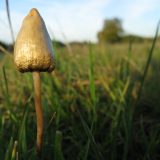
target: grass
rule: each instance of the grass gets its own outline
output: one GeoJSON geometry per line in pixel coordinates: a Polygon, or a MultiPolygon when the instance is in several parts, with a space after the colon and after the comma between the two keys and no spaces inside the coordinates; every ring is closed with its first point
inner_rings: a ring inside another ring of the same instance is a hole
{"type": "MultiPolygon", "coordinates": [[[[160,48],[155,38],[152,44],[148,43],[136,44],[119,44],[102,46],[92,44],[80,46],[71,46],[72,52],[68,52],[67,48],[56,48],[56,56],[57,68],[52,74],[42,73],[42,104],[44,113],[45,125],[42,159],[47,160],[58,160],[69,159],[86,160],[90,159],[95,160],[107,159],[112,160],[126,160],[130,159],[145,160],[155,160],[160,158],[160,127],[159,123],[160,105],[159,95],[160,91],[159,82],[160,78],[159,74],[160,54],[160,48]]],[[[11,160],[21,159],[28,160],[35,159],[36,120],[34,107],[32,75],[29,73],[22,74],[17,71],[13,63],[12,57],[6,54],[0,58],[0,159],[11,160]]]]}

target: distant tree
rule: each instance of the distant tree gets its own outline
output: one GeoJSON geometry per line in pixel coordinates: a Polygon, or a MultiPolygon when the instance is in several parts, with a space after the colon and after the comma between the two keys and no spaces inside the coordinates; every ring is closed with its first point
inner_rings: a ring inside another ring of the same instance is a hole
{"type": "Polygon", "coordinates": [[[123,33],[123,29],[121,20],[117,18],[112,18],[114,19],[107,19],[104,21],[104,25],[102,29],[102,31],[98,32],[98,39],[101,44],[101,42],[105,43],[107,42],[112,43],[119,42],[123,33]]]}
{"type": "Polygon", "coordinates": [[[53,46],[57,47],[62,48],[66,46],[63,42],[57,40],[53,40],[55,41],[52,41],[53,46]]]}

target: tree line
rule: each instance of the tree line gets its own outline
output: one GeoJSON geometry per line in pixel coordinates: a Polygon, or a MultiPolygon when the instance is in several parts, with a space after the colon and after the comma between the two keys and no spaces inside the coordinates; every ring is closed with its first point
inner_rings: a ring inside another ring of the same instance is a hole
{"type": "Polygon", "coordinates": [[[108,19],[104,20],[104,23],[102,28],[101,31],[99,31],[97,35],[98,41],[100,43],[104,43],[102,44],[108,43],[112,43],[127,42],[131,41],[138,42],[151,41],[154,39],[150,37],[148,38],[143,37],[135,35],[128,35],[126,34],[122,25],[122,23],[121,19],[117,18],[111,18],[113,19],[108,19]]]}

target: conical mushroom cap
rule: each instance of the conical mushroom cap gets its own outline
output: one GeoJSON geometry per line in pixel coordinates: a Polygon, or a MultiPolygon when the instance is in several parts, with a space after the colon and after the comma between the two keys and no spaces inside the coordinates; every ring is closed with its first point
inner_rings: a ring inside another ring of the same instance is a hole
{"type": "Polygon", "coordinates": [[[39,71],[39,72],[43,71],[47,71],[50,72],[54,70],[55,64],[52,46],[52,43],[48,33],[44,22],[42,18],[37,10],[33,8],[29,13],[24,19],[22,25],[22,26],[19,32],[15,43],[14,52],[14,61],[19,71],[24,72],[35,71],[39,71]]]}

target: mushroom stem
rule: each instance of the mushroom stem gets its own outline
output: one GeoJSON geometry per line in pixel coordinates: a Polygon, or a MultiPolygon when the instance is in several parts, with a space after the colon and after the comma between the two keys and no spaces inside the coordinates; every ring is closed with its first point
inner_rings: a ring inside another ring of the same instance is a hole
{"type": "Polygon", "coordinates": [[[36,147],[37,153],[40,157],[42,148],[43,134],[43,115],[41,101],[41,87],[40,76],[40,72],[33,72],[33,79],[35,94],[35,108],[36,112],[37,124],[37,138],[36,147]]]}

